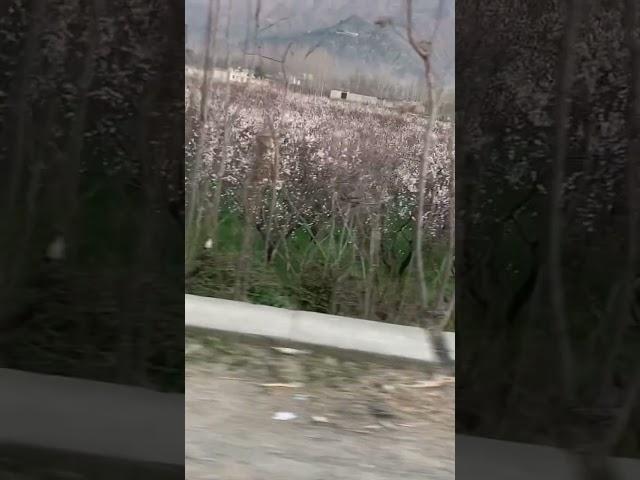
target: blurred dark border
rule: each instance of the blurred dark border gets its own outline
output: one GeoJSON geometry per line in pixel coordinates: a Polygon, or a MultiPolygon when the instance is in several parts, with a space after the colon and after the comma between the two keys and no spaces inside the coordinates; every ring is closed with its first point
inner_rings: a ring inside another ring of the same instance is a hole
{"type": "MultiPolygon", "coordinates": [[[[578,478],[602,479],[627,478],[612,467],[611,457],[639,458],[640,452],[640,263],[638,255],[640,92],[639,8],[634,1],[545,0],[530,2],[458,0],[456,4],[456,151],[456,212],[457,356],[456,427],[457,435],[555,447],[565,454],[578,478]]],[[[477,478],[529,472],[531,465],[540,466],[539,477],[560,474],[532,448],[528,465],[499,447],[480,455],[471,443],[459,442],[456,457],[458,478],[477,478]]]]}
{"type": "Polygon", "coordinates": [[[184,2],[172,0],[108,0],[68,1],[9,0],[0,7],[0,390],[12,387],[11,395],[0,402],[0,419],[24,422],[24,429],[0,429],[0,478],[72,478],[184,478],[184,410],[173,406],[184,395],[184,173],[184,2]],[[143,397],[147,410],[155,412],[157,425],[133,421],[120,431],[93,431],[95,437],[111,435],[113,444],[125,445],[132,439],[178,450],[159,466],[128,458],[102,457],[98,450],[82,460],[68,440],[81,432],[76,420],[105,425],[139,418],[135,408],[143,397]],[[21,433],[43,431],[48,425],[62,431],[59,445],[36,445],[21,433]],[[64,410],[66,423],[49,416],[64,410]],[[33,374],[18,377],[17,371],[33,374]]]}

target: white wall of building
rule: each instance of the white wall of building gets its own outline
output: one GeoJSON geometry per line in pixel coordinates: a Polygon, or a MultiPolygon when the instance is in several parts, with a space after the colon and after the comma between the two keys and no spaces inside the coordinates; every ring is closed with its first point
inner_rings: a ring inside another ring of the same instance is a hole
{"type": "Polygon", "coordinates": [[[350,102],[366,104],[374,104],[374,105],[378,103],[378,99],[375,97],[357,94],[355,93],[338,90],[331,90],[330,94],[330,98],[335,99],[340,99],[345,100],[350,102]],[[344,97],[346,92],[346,98],[344,97]]]}
{"type": "Polygon", "coordinates": [[[369,96],[357,94],[349,92],[348,91],[347,97],[347,101],[351,101],[353,102],[367,104],[377,104],[378,100],[376,97],[369,96]]]}
{"type": "Polygon", "coordinates": [[[248,70],[240,69],[228,69],[214,68],[212,71],[212,77],[213,81],[220,82],[227,82],[227,76],[229,76],[229,81],[233,83],[247,83],[253,77],[252,73],[248,70]]]}

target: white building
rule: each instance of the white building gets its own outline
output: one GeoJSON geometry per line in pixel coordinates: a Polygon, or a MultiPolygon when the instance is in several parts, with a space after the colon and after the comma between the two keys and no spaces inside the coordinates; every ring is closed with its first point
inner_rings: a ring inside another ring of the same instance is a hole
{"type": "Polygon", "coordinates": [[[378,103],[378,99],[375,97],[357,94],[350,92],[338,90],[331,90],[330,95],[330,99],[338,99],[345,100],[351,102],[357,103],[370,104],[374,105],[378,103]]]}
{"type": "Polygon", "coordinates": [[[295,76],[292,75],[288,77],[288,84],[291,85],[295,86],[299,86],[302,84],[302,80],[295,76]]]}
{"type": "Polygon", "coordinates": [[[249,80],[254,78],[252,72],[246,69],[233,68],[225,69],[217,68],[212,69],[212,80],[219,82],[226,82],[228,77],[230,82],[235,83],[247,83],[249,80]]]}

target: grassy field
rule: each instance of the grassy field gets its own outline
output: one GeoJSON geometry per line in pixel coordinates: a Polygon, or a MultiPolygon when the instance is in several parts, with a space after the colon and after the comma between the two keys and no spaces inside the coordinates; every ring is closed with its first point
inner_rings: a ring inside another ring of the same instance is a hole
{"type": "MultiPolygon", "coordinates": [[[[353,316],[361,316],[366,277],[366,267],[357,261],[352,261],[358,254],[357,247],[352,243],[340,249],[339,239],[324,237],[316,241],[302,229],[298,234],[289,238],[280,246],[284,254],[276,256],[271,263],[263,260],[264,242],[258,239],[254,247],[248,294],[248,300],[253,303],[279,307],[353,316]]],[[[235,270],[241,241],[241,220],[236,216],[227,215],[222,219],[220,233],[220,251],[204,251],[201,257],[198,272],[187,282],[187,291],[191,294],[230,299],[234,299],[235,270]]],[[[374,319],[393,323],[414,324],[417,320],[416,304],[417,288],[412,271],[394,258],[395,262],[377,272],[375,290],[376,306],[374,319]]],[[[433,241],[425,247],[425,256],[430,290],[435,290],[441,282],[446,245],[433,241]]],[[[402,237],[387,239],[386,247],[391,253],[408,258],[409,252],[408,242],[402,237]]],[[[453,289],[453,282],[449,281],[446,287],[450,295],[453,289]]]]}

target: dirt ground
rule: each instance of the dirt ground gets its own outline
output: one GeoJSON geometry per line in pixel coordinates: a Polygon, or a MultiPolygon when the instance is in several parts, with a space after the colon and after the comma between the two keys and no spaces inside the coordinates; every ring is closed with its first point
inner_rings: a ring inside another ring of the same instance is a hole
{"type": "Polygon", "coordinates": [[[391,367],[365,361],[349,361],[317,352],[302,353],[282,352],[267,346],[255,347],[202,336],[189,338],[187,342],[186,393],[186,480],[329,480],[454,479],[454,383],[453,379],[416,368],[391,367]],[[295,418],[280,420],[273,417],[279,414],[294,414],[295,418]]]}

